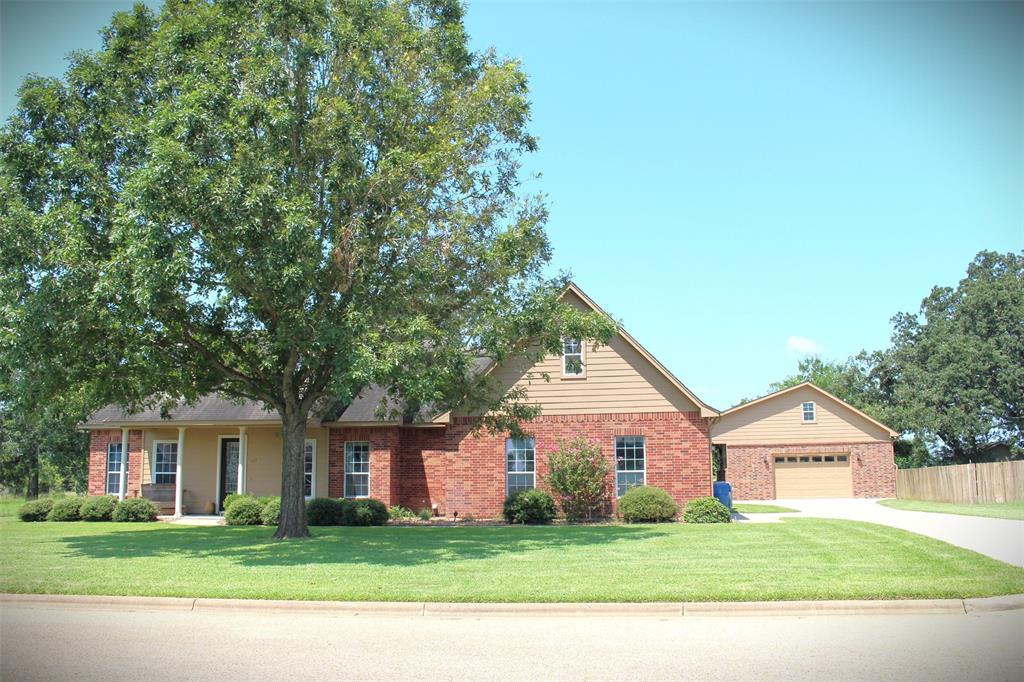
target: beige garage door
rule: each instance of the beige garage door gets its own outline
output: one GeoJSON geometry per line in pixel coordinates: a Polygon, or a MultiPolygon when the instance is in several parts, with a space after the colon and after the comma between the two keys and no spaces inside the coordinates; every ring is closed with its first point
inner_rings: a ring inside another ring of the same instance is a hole
{"type": "Polygon", "coordinates": [[[852,480],[849,456],[844,454],[798,455],[774,456],[776,498],[807,498],[852,497],[852,480]]]}

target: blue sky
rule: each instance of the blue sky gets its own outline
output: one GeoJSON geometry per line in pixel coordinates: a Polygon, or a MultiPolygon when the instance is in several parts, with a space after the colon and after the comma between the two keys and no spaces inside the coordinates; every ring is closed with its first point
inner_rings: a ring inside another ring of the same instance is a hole
{"type": "MultiPolygon", "coordinates": [[[[915,309],[933,285],[956,285],[976,251],[1024,249],[1024,3],[713,3],[473,2],[466,19],[475,46],[520,59],[530,78],[534,110],[532,130],[540,138],[541,150],[526,161],[529,171],[543,174],[525,188],[548,195],[555,268],[572,270],[574,280],[703,399],[719,408],[764,392],[768,383],[792,372],[804,352],[835,359],[887,345],[892,314],[915,309]]],[[[66,51],[98,47],[97,31],[124,2],[9,2],[0,5],[0,116],[10,114],[17,85],[27,72],[60,75],[66,51]]]]}

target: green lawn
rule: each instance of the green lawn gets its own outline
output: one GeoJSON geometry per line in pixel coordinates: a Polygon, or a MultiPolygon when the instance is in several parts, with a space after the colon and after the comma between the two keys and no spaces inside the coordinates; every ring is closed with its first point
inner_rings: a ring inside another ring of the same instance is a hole
{"type": "Polygon", "coordinates": [[[167,524],[25,523],[6,516],[0,519],[3,559],[0,568],[0,592],[148,595],[332,600],[525,601],[671,601],[963,597],[1024,592],[1024,571],[948,544],[879,525],[833,520],[791,519],[779,524],[550,526],[546,527],[413,527],[315,528],[313,539],[273,542],[270,529],[259,527],[191,527],[167,524]]]}
{"type": "Polygon", "coordinates": [[[1001,503],[981,503],[972,505],[900,499],[879,500],[881,505],[898,509],[912,511],[933,512],[960,515],[977,516],[1018,520],[1024,520],[1024,501],[1017,501],[1001,503]]]}
{"type": "Polygon", "coordinates": [[[788,513],[797,512],[797,509],[777,505],[755,504],[744,504],[740,503],[733,506],[733,511],[742,514],[771,513],[788,513]]]}

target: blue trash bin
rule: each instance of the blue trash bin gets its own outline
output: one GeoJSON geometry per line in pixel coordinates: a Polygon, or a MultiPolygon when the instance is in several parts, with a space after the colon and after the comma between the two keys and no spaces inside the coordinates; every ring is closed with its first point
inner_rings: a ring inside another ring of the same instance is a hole
{"type": "Polygon", "coordinates": [[[715,498],[716,498],[729,509],[732,510],[732,491],[730,482],[718,481],[713,483],[713,493],[715,498]]]}

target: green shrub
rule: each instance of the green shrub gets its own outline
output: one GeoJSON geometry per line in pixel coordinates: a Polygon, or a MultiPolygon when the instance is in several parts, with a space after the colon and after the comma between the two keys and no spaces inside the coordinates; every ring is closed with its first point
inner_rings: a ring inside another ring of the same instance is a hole
{"type": "Polygon", "coordinates": [[[433,510],[429,507],[423,507],[417,514],[418,518],[423,521],[430,521],[433,517],[433,510]]]}
{"type": "Polygon", "coordinates": [[[411,520],[416,518],[416,514],[410,509],[396,505],[388,508],[389,518],[392,520],[411,520]]]}
{"type": "Polygon", "coordinates": [[[342,505],[339,501],[329,498],[313,498],[306,503],[306,510],[307,524],[313,526],[326,526],[339,525],[342,511],[342,505]]]}
{"type": "Polygon", "coordinates": [[[678,515],[679,509],[669,494],[665,491],[659,488],[651,486],[637,486],[629,489],[619,500],[619,512],[625,522],[656,522],[671,521],[678,515]]]}
{"type": "Polygon", "coordinates": [[[592,520],[595,514],[601,514],[609,503],[607,483],[609,468],[599,446],[580,436],[568,442],[562,440],[556,449],[548,453],[549,472],[544,478],[567,519],[572,521],[592,520]]]}
{"type": "Polygon", "coordinates": [[[226,512],[234,502],[240,499],[254,499],[253,496],[247,493],[240,494],[236,493],[231,493],[225,497],[221,507],[222,511],[226,512]]]}
{"type": "Polygon", "coordinates": [[[155,521],[159,510],[156,504],[145,498],[128,498],[118,503],[113,511],[111,519],[116,522],[140,522],[155,521]]]}
{"type": "Polygon", "coordinates": [[[113,513],[117,505],[117,499],[109,495],[87,497],[82,504],[80,511],[81,519],[85,521],[110,521],[113,513]]]}
{"type": "Polygon", "coordinates": [[[377,526],[386,524],[389,517],[388,509],[384,503],[379,500],[371,498],[360,498],[358,499],[347,499],[342,502],[340,520],[342,525],[351,526],[377,526]]]}
{"type": "Polygon", "coordinates": [[[239,499],[234,500],[225,513],[225,520],[228,525],[260,525],[262,522],[262,515],[264,508],[256,498],[250,497],[244,497],[239,499]]]}
{"type": "Polygon", "coordinates": [[[731,519],[730,510],[714,497],[701,497],[691,501],[686,505],[683,517],[687,523],[729,523],[731,519]]]}
{"type": "Polygon", "coordinates": [[[53,506],[53,498],[42,498],[35,500],[29,501],[22,505],[17,512],[20,519],[27,522],[33,522],[46,521],[49,514],[53,506]]]}
{"type": "Polygon", "coordinates": [[[271,497],[263,507],[261,514],[261,520],[264,525],[273,526],[279,526],[281,510],[281,502],[279,497],[271,497]]]}
{"type": "Polygon", "coordinates": [[[80,511],[85,498],[74,496],[69,496],[56,499],[50,512],[47,518],[48,521],[64,522],[69,521],[77,521],[81,520],[80,511]]]}
{"type": "Polygon", "coordinates": [[[556,509],[554,501],[551,495],[545,491],[536,489],[530,489],[516,492],[505,500],[503,511],[503,516],[508,523],[525,524],[543,524],[550,523],[556,515],[556,509]]]}

